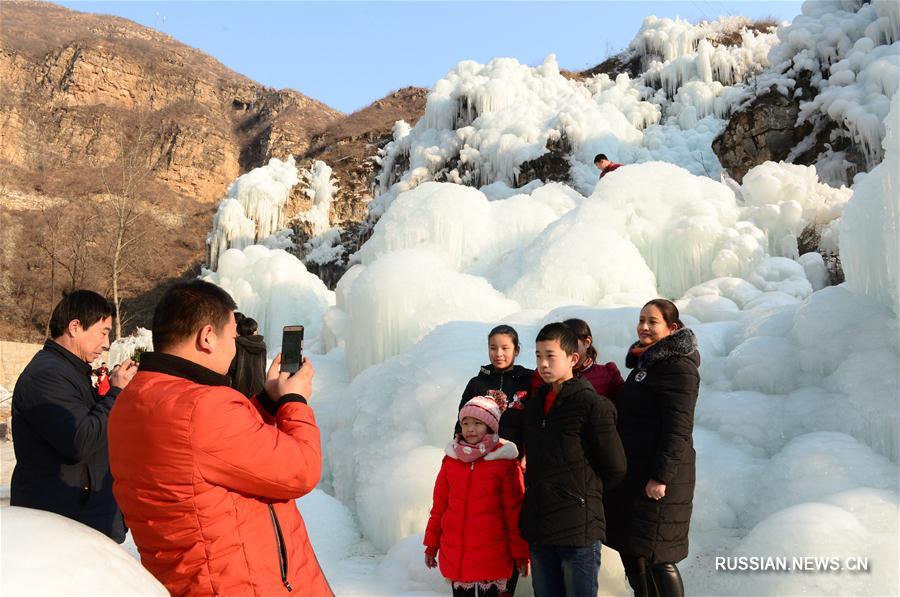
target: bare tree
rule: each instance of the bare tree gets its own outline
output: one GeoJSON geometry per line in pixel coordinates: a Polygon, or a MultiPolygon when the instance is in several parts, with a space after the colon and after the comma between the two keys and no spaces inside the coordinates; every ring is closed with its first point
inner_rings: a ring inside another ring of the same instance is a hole
{"type": "Polygon", "coordinates": [[[40,220],[40,231],[35,240],[37,247],[43,251],[48,260],[50,272],[48,294],[48,303],[51,307],[48,311],[44,329],[45,335],[49,336],[49,329],[53,303],[56,297],[56,267],[59,262],[59,236],[62,211],[54,209],[48,205],[46,199],[42,199],[39,206],[40,220]]]}
{"type": "Polygon", "coordinates": [[[156,163],[154,148],[158,135],[149,125],[149,114],[145,114],[130,130],[126,130],[124,122],[120,122],[117,132],[117,160],[112,166],[102,169],[101,176],[108,200],[107,206],[111,212],[112,224],[110,231],[110,280],[112,299],[118,314],[115,325],[116,339],[122,336],[122,322],[127,318],[122,309],[123,274],[135,263],[133,251],[149,230],[143,223],[150,217],[142,205],[146,185],[149,181],[156,163]]]}
{"type": "Polygon", "coordinates": [[[83,198],[75,198],[68,201],[63,209],[62,227],[65,232],[62,237],[62,241],[59,253],[59,264],[69,275],[68,290],[72,291],[85,286],[86,279],[96,260],[94,253],[97,246],[97,216],[96,209],[83,198]]]}
{"type": "Polygon", "coordinates": [[[50,307],[44,329],[45,333],[49,332],[50,313],[57,298],[57,287],[67,293],[85,286],[89,275],[94,269],[96,243],[96,211],[83,199],[72,199],[64,201],[54,201],[42,196],[38,208],[38,215],[32,239],[33,245],[46,257],[49,270],[48,304],[50,307]],[[60,273],[68,274],[68,281],[60,280],[60,273]]]}

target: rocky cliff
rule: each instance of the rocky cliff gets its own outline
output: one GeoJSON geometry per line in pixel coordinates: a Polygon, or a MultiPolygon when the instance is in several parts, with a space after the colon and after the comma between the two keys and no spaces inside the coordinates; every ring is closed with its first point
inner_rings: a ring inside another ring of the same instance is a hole
{"type": "MultiPolygon", "coordinates": [[[[81,13],[43,2],[3,2],[0,29],[0,189],[3,237],[0,243],[0,337],[19,340],[40,340],[51,306],[66,289],[82,285],[109,293],[112,198],[128,194],[140,213],[131,232],[150,250],[130,249],[123,281],[126,299],[123,307],[131,325],[147,324],[156,295],[174,277],[195,275],[205,256],[205,239],[215,205],[235,177],[276,157],[295,156],[302,167],[323,159],[333,168],[338,188],[330,219],[337,225],[363,219],[371,191],[377,149],[389,140],[395,119],[416,120],[424,109],[425,89],[402,89],[349,116],[291,89],[275,91],[232,71],[209,56],[166,35],[121,18],[81,13]]],[[[307,208],[309,203],[299,185],[291,202],[294,214],[307,208]]]]}
{"type": "Polygon", "coordinates": [[[112,164],[119,158],[117,136],[140,127],[158,132],[152,150],[156,155],[153,177],[172,191],[202,201],[212,201],[222,196],[226,184],[240,173],[273,156],[305,152],[312,134],[342,114],[317,101],[291,90],[278,91],[260,85],[232,71],[210,57],[163,34],[120,18],[79,13],[45,3],[4,1],[0,50],[0,83],[4,90],[0,111],[4,141],[0,158],[10,171],[10,179],[27,184],[35,179],[42,165],[64,163],[66,171],[112,164]]]}

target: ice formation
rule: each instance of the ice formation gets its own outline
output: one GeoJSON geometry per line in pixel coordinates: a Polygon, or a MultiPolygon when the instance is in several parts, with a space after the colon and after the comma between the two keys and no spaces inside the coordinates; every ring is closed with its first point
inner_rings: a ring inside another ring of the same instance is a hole
{"type": "Polygon", "coordinates": [[[385,147],[381,158],[380,195],[371,206],[372,217],[379,217],[397,195],[431,179],[477,186],[499,182],[517,186],[522,165],[547,153],[550,148],[564,153],[570,165],[570,180],[581,193],[589,195],[597,179],[592,156],[602,151],[625,163],[663,160],[678,164],[694,173],[718,179],[721,167],[711,149],[711,140],[725,127],[723,119],[749,92],[742,87],[747,79],[768,65],[767,52],[778,40],[773,31],[754,28],[748,20],[733,16],[697,25],[683,21],[648,17],[622,60],[639,59],[643,72],[634,80],[624,72],[613,78],[603,72],[581,82],[561,75],[554,56],[549,56],[542,65],[533,68],[504,57],[483,65],[470,61],[462,62],[431,89],[423,118],[413,127],[401,122],[395,128],[393,141],[385,147]]]}
{"type": "Polygon", "coordinates": [[[346,275],[338,289],[337,307],[346,313],[346,329],[347,361],[351,371],[355,374],[407,349],[436,326],[455,319],[468,318],[484,321],[492,321],[519,309],[518,304],[502,295],[483,278],[458,272],[444,256],[422,249],[401,249],[387,254],[368,266],[357,265],[346,275]]]}
{"type": "MultiPolygon", "coordinates": [[[[509,250],[534,239],[545,226],[559,217],[559,211],[573,208],[575,200],[557,187],[542,187],[532,195],[519,194],[490,202],[483,193],[475,189],[447,183],[430,182],[398,197],[391,209],[376,224],[371,238],[357,254],[358,260],[367,265],[383,254],[403,248],[429,247],[446,255],[455,269],[466,271],[483,271],[493,266],[509,250]]],[[[576,194],[579,201],[584,198],[576,194]]]]}
{"type": "Polygon", "coordinates": [[[149,351],[153,351],[152,335],[151,331],[142,327],[138,327],[132,335],[120,338],[113,342],[109,349],[108,360],[107,364],[112,367],[122,362],[128,358],[132,358],[136,350],[149,351]]]}
{"type": "Polygon", "coordinates": [[[271,249],[261,245],[252,245],[242,250],[229,249],[220,256],[217,271],[203,270],[201,277],[222,287],[233,297],[242,313],[257,320],[260,334],[265,336],[268,349],[272,355],[280,348],[282,327],[286,325],[304,325],[306,346],[311,349],[318,347],[323,315],[328,308],[334,304],[334,295],[319,278],[309,272],[299,259],[281,249],[271,249]]]}
{"type": "MultiPolygon", "coordinates": [[[[604,178],[587,198],[561,186],[536,184],[517,191],[502,181],[481,188],[425,181],[392,197],[355,266],[338,285],[336,307],[325,314],[335,359],[346,359],[349,376],[328,386],[319,397],[328,463],[325,485],[355,512],[362,534],[385,555],[374,578],[390,576],[403,591],[439,590],[417,561],[433,482],[455,416],[459,393],[485,357],[485,336],[490,326],[503,321],[517,326],[523,342],[520,363],[532,367],[533,336],[543,323],[575,316],[590,322],[602,360],[615,360],[622,370],[641,301],[661,293],[677,299],[686,323],[697,332],[704,361],[694,437],[698,453],[698,477],[690,555],[682,567],[688,592],[722,594],[795,594],[828,590],[839,595],[897,593],[898,427],[897,389],[900,385],[897,307],[897,128],[889,116],[884,147],[885,162],[850,189],[824,186],[812,167],[768,163],[755,167],[740,186],[729,186],[671,164],[652,162],[626,166],[604,178]],[[736,575],[714,570],[716,556],[741,556],[869,558],[870,572],[736,575]],[[812,226],[821,237],[819,250],[848,252],[847,285],[829,286],[821,254],[798,255],[798,236],[812,226]],[[535,206],[542,194],[549,212],[535,206]]],[[[605,552],[602,592],[622,593],[627,586],[614,553],[605,552]]]]}
{"type": "Polygon", "coordinates": [[[782,163],[766,162],[750,170],[743,178],[741,192],[746,205],[741,216],[767,231],[769,254],[795,258],[799,257],[798,238],[807,226],[812,226],[821,238],[817,248],[823,251],[838,252],[837,228],[842,210],[853,192],[845,187],[836,189],[820,182],[815,167],[782,163]]]}
{"type": "MultiPolygon", "coordinates": [[[[252,170],[236,179],[229,187],[214,218],[212,230],[207,239],[209,247],[209,267],[216,271],[221,254],[230,248],[242,249],[271,237],[277,234],[284,224],[283,208],[292,187],[299,182],[299,174],[291,155],[285,162],[273,157],[267,165],[252,170]]],[[[276,237],[275,244],[283,244],[276,237]]]]}
{"type": "Polygon", "coordinates": [[[312,200],[313,205],[306,213],[302,214],[299,219],[310,224],[312,235],[317,236],[326,232],[330,227],[330,209],[333,198],[333,194],[337,189],[335,182],[332,178],[332,169],[323,162],[316,160],[310,170],[304,170],[301,175],[308,186],[304,193],[312,200]]]}
{"type": "MultiPolygon", "coordinates": [[[[623,143],[640,144],[641,132],[615,105],[626,103],[645,116],[635,117],[641,127],[658,118],[657,109],[645,103],[615,87],[591,90],[586,85],[563,78],[553,55],[549,56],[542,66],[532,68],[507,58],[496,59],[484,66],[471,61],[462,62],[432,89],[427,101],[425,115],[412,129],[395,131],[395,139],[385,150],[384,165],[392,165],[404,154],[410,165],[400,179],[397,191],[409,190],[443,172],[447,181],[478,185],[499,181],[515,185],[521,163],[540,158],[549,142],[570,149],[574,158],[584,163],[590,163],[595,153],[604,149],[614,155],[623,143]],[[458,157],[458,165],[449,168],[448,162],[458,157]]],[[[395,181],[390,178],[393,168],[385,168],[380,179],[381,189],[386,192],[395,181]]],[[[374,209],[383,209],[386,198],[377,202],[374,209]]]]}
{"type": "Polygon", "coordinates": [[[829,120],[839,126],[833,135],[847,136],[860,146],[870,168],[882,159],[882,140],[885,135],[885,120],[890,108],[890,102],[900,83],[900,10],[895,0],[877,0],[870,2],[831,0],[804,2],[802,12],[791,24],[778,30],[779,42],[769,54],[770,69],[760,75],[758,86],[761,91],[773,85],[784,95],[800,95],[799,80],[807,79],[815,94],[810,100],[800,102],[799,122],[829,120]]]}
{"type": "Polygon", "coordinates": [[[866,293],[891,309],[896,314],[900,314],[900,241],[900,176],[900,92],[894,94],[889,115],[886,121],[887,133],[883,142],[885,160],[871,172],[859,177],[853,199],[846,208],[840,232],[842,261],[848,284],[856,291],[866,293]]]}
{"type": "Polygon", "coordinates": [[[345,246],[341,243],[343,230],[340,228],[330,228],[323,233],[312,238],[303,245],[305,253],[303,256],[303,263],[321,265],[331,263],[339,265],[343,265],[346,252],[345,246]]]}
{"type": "Polygon", "coordinates": [[[111,595],[169,595],[164,587],[122,548],[106,536],[91,528],[53,513],[21,507],[3,507],[2,512],[2,572],[0,576],[0,591],[5,595],[83,595],[88,596],[111,595]]]}
{"type": "Polygon", "coordinates": [[[648,16],[629,47],[640,57],[645,70],[642,79],[643,84],[661,90],[663,97],[655,98],[667,107],[668,118],[680,123],[683,128],[691,128],[696,119],[711,115],[724,119],[734,107],[735,92],[728,88],[740,84],[751,76],[760,72],[768,63],[768,51],[777,40],[773,27],[764,32],[758,32],[749,27],[753,24],[744,17],[728,17],[696,24],[679,19],[671,19],[648,16]],[[740,38],[738,43],[724,40],[726,36],[740,38]]]}

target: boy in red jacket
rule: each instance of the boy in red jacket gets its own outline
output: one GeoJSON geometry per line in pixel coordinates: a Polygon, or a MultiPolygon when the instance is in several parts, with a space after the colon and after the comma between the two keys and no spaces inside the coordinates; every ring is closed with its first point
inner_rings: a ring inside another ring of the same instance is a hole
{"type": "Polygon", "coordinates": [[[435,484],[433,505],[425,534],[425,564],[430,568],[437,566],[439,557],[441,574],[451,583],[454,597],[475,596],[495,597],[504,593],[514,565],[522,576],[527,576],[529,571],[528,548],[517,529],[524,489],[523,475],[517,459],[518,451],[514,443],[501,439],[498,434],[499,422],[505,402],[501,405],[489,397],[475,396],[458,413],[462,431],[445,449],[446,455],[435,484]]]}

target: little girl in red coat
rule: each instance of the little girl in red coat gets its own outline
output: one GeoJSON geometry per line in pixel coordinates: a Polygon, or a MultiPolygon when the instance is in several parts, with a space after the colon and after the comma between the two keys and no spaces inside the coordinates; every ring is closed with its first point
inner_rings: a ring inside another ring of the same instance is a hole
{"type": "Polygon", "coordinates": [[[529,575],[528,545],[520,536],[518,522],[524,491],[523,473],[517,459],[518,451],[514,443],[499,438],[498,432],[502,406],[492,398],[476,395],[458,412],[462,430],[448,445],[435,485],[433,503],[424,538],[426,567],[433,568],[439,564],[441,573],[452,585],[454,597],[469,596],[498,596],[504,594],[514,565],[522,576],[529,575]]]}

